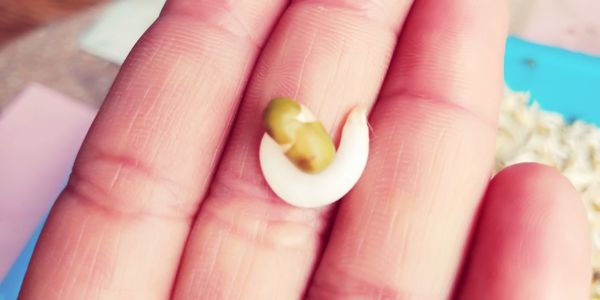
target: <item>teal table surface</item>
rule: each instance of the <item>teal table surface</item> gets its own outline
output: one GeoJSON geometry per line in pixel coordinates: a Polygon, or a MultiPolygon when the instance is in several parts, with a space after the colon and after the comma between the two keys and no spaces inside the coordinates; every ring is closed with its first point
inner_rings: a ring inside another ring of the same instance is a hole
{"type": "Polygon", "coordinates": [[[539,102],[542,108],[546,110],[558,112],[564,115],[567,120],[579,119],[600,125],[600,57],[596,57],[531,43],[512,37],[508,39],[505,61],[505,81],[510,88],[517,91],[530,91],[533,99],[539,102]]]}

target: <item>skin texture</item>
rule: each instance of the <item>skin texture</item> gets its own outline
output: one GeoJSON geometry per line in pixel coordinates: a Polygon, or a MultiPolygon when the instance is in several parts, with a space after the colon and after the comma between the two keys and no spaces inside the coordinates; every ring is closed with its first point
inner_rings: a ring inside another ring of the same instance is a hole
{"type": "Polygon", "coordinates": [[[143,37],[124,66],[90,132],[76,162],[70,182],[53,209],[37,247],[22,290],[21,299],[529,299],[539,290],[541,298],[585,299],[589,288],[589,239],[582,205],[572,187],[555,171],[532,164],[511,168],[490,181],[498,104],[502,89],[502,62],[507,23],[506,2],[494,0],[331,0],[275,1],[170,0],[156,24],[143,37]],[[372,150],[364,176],[340,205],[317,209],[298,209],[285,204],[272,193],[260,175],[257,147],[264,132],[261,115],[271,98],[283,95],[296,99],[311,109],[336,141],[343,120],[352,107],[361,104],[371,107],[372,150]]]}

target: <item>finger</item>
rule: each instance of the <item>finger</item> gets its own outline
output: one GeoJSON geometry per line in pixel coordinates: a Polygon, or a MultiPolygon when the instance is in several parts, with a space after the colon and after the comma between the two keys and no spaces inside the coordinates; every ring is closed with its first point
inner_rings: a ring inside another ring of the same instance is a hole
{"type": "Polygon", "coordinates": [[[458,292],[458,299],[589,299],[591,272],[589,231],[585,213],[579,196],[568,181],[557,172],[550,168],[534,164],[522,164],[507,169],[497,175],[491,183],[484,201],[478,228],[475,234],[462,285],[458,292]]]}
{"type": "Polygon", "coordinates": [[[351,108],[360,103],[371,105],[377,95],[396,41],[396,34],[410,1],[360,1],[296,1],[287,9],[270,39],[260,60],[240,110],[236,124],[208,198],[201,208],[188,243],[175,291],[176,299],[191,299],[199,297],[261,299],[295,299],[302,295],[322,241],[323,229],[327,223],[327,211],[294,208],[277,199],[264,182],[258,164],[258,146],[264,131],[261,122],[262,110],[273,97],[280,96],[294,97],[308,106],[331,132],[335,131],[351,108]]]}
{"type": "Polygon", "coordinates": [[[380,98],[371,116],[373,135],[370,158],[365,173],[353,191],[342,201],[329,242],[309,292],[309,298],[326,298],[445,299],[449,297],[473,217],[488,180],[493,162],[496,114],[502,88],[502,64],[506,17],[504,1],[486,0],[416,0],[409,15],[380,98]]]}
{"type": "Polygon", "coordinates": [[[261,45],[284,5],[283,1],[253,1],[233,4],[220,1],[193,1],[173,0],[168,3],[157,23],[146,33],[126,63],[99,114],[78,157],[70,182],[53,209],[32,261],[22,294],[23,299],[148,299],[167,298],[171,291],[181,253],[200,199],[205,191],[242,91],[261,45]]]}

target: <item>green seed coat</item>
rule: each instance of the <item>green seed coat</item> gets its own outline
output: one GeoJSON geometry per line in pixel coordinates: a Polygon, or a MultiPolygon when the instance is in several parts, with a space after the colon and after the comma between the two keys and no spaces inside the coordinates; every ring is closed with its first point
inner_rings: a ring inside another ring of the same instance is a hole
{"type": "Polygon", "coordinates": [[[329,166],[335,156],[335,147],[332,140],[323,125],[319,122],[305,122],[301,121],[302,106],[297,102],[292,99],[284,97],[280,97],[272,100],[263,112],[263,121],[267,132],[276,142],[287,150],[285,154],[298,168],[307,173],[319,173],[329,166]]]}

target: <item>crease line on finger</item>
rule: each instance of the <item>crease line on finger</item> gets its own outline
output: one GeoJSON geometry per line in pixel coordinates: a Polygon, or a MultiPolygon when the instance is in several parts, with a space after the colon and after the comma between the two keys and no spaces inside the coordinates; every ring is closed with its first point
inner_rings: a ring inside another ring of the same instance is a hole
{"type": "Polygon", "coordinates": [[[483,116],[472,109],[453,100],[447,98],[447,97],[423,91],[418,91],[408,88],[403,87],[401,88],[391,89],[382,93],[378,102],[408,102],[412,101],[433,103],[432,104],[445,106],[452,110],[458,111],[471,117],[483,125],[495,131],[497,128],[497,118],[489,119],[483,116]]]}

